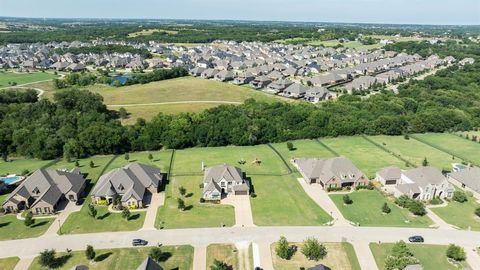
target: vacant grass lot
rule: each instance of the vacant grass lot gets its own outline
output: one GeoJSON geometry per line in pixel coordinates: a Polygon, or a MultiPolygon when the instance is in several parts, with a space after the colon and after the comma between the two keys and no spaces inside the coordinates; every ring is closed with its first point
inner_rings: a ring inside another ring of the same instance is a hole
{"type": "Polygon", "coordinates": [[[53,218],[43,219],[36,219],[34,224],[32,226],[28,227],[24,225],[24,221],[17,219],[16,215],[12,214],[7,214],[9,215],[0,216],[0,241],[5,240],[10,240],[28,238],[32,238],[37,237],[43,234],[49,227],[52,223],[54,219],[53,218]]]}
{"type": "Polygon", "coordinates": [[[431,166],[437,167],[438,169],[443,170],[441,169],[451,170],[453,162],[462,162],[458,158],[453,161],[452,156],[428,145],[413,139],[406,140],[403,136],[372,136],[368,138],[380,144],[397,154],[401,155],[401,157],[408,160],[417,166],[421,166],[424,159],[426,157],[431,166]]]}
{"type": "Polygon", "coordinates": [[[9,162],[0,161],[0,175],[15,174],[19,175],[23,173],[25,171],[32,172],[38,169],[47,165],[53,161],[49,160],[28,159],[18,158],[9,158],[9,162]]]}
{"type": "MultiPolygon", "coordinates": [[[[468,263],[463,263],[461,268],[456,267],[447,261],[446,252],[448,246],[437,245],[415,244],[407,244],[407,245],[416,258],[420,260],[421,266],[422,264],[424,270],[448,270],[463,269],[463,267],[468,267],[468,263]]],[[[370,243],[370,248],[375,258],[379,270],[385,270],[385,265],[384,263],[387,256],[389,255],[394,244],[389,243],[383,244],[374,243],[370,243]]]]}
{"type": "Polygon", "coordinates": [[[379,192],[375,190],[363,190],[359,191],[353,192],[349,195],[354,202],[348,206],[343,203],[343,194],[333,194],[329,195],[345,218],[351,221],[358,223],[362,226],[402,227],[427,227],[433,223],[428,217],[415,217],[406,209],[401,209],[379,192]],[[386,201],[391,209],[390,214],[383,214],[381,210],[382,206],[386,201]]]}
{"type": "Polygon", "coordinates": [[[277,226],[286,225],[284,226],[320,225],[324,224],[331,220],[331,217],[312,200],[306,194],[296,179],[292,174],[287,176],[256,176],[252,177],[252,183],[257,197],[251,199],[251,204],[254,223],[260,226],[277,226]]]}
{"type": "Polygon", "coordinates": [[[461,137],[454,135],[450,134],[430,133],[426,134],[418,134],[414,136],[420,139],[428,142],[434,145],[440,149],[444,149],[446,153],[447,151],[461,158],[464,158],[473,162],[480,165],[480,143],[476,143],[461,137]]]}
{"type": "MultiPolygon", "coordinates": [[[[66,253],[61,253],[57,254],[57,258],[63,258],[63,264],[56,269],[63,269],[67,270],[78,264],[82,264],[88,266],[90,270],[105,270],[128,269],[135,269],[146,259],[151,248],[132,248],[116,249],[96,250],[96,257],[94,262],[91,262],[86,259],[84,251],[78,251],[72,252],[69,258],[66,253]]],[[[168,258],[159,264],[166,270],[176,269],[181,270],[189,270],[193,269],[193,246],[183,245],[185,246],[166,246],[162,247],[162,251],[168,254],[168,258]]],[[[39,265],[38,256],[33,262],[29,268],[29,270],[35,270],[46,269],[39,265]]]]}
{"type": "Polygon", "coordinates": [[[359,136],[354,136],[352,137],[327,138],[320,140],[325,144],[336,152],[348,158],[362,171],[371,179],[374,178],[376,172],[387,166],[395,165],[403,168],[405,167],[405,163],[399,159],[389,154],[365,139],[359,136]]]}
{"type": "Polygon", "coordinates": [[[216,259],[221,261],[232,267],[232,269],[239,269],[239,263],[238,254],[234,245],[230,244],[212,244],[207,247],[207,270],[213,265],[213,261],[216,259]]]}
{"type": "Polygon", "coordinates": [[[8,257],[10,258],[6,258],[0,259],[0,269],[5,270],[12,270],[14,269],[16,264],[18,263],[20,259],[17,257],[8,257]]]}
{"type": "Polygon", "coordinates": [[[199,187],[202,182],[202,176],[187,176],[183,177],[178,176],[169,178],[170,183],[166,186],[165,193],[166,198],[165,205],[159,208],[156,219],[156,227],[175,228],[195,228],[208,227],[233,226],[235,222],[234,209],[232,206],[207,203],[200,203],[199,201],[202,195],[202,189],[199,187]],[[185,187],[187,191],[187,195],[183,198],[188,210],[182,211],[178,209],[177,199],[182,197],[177,189],[181,186],[185,187]]]}
{"type": "Polygon", "coordinates": [[[18,85],[30,83],[34,82],[39,81],[47,80],[56,78],[57,76],[53,74],[45,72],[20,73],[8,72],[0,71],[0,87],[8,87],[12,85],[8,83],[10,82],[16,82],[17,84],[18,85]]]}
{"type": "Polygon", "coordinates": [[[194,148],[176,151],[174,159],[173,170],[173,174],[189,174],[194,173],[203,174],[202,170],[202,161],[206,167],[210,167],[223,164],[225,163],[239,167],[242,171],[246,172],[248,177],[251,174],[278,174],[287,173],[288,170],[278,155],[266,145],[260,145],[256,146],[236,146],[220,147],[198,148],[194,148]],[[252,162],[256,159],[261,160],[259,165],[252,162]],[[243,159],[247,162],[243,165],[238,162],[243,159]]]}
{"type": "Polygon", "coordinates": [[[329,151],[319,143],[315,140],[297,140],[292,142],[294,147],[294,151],[290,151],[287,147],[287,143],[277,143],[272,145],[282,156],[288,163],[293,170],[294,166],[290,162],[291,159],[296,158],[311,158],[326,159],[331,158],[336,156],[329,151]]]}
{"type": "Polygon", "coordinates": [[[439,216],[445,221],[450,224],[454,225],[462,229],[466,229],[470,228],[473,230],[480,230],[480,218],[474,214],[475,209],[480,207],[480,204],[476,202],[474,198],[470,197],[467,202],[461,203],[454,201],[450,201],[446,207],[431,208],[432,211],[439,216]]]}
{"type": "Polygon", "coordinates": [[[272,244],[271,247],[272,256],[274,268],[277,270],[284,270],[299,269],[302,267],[308,268],[319,264],[323,264],[331,269],[354,270],[360,270],[360,268],[357,257],[351,244],[344,242],[346,243],[323,243],[327,249],[327,255],[324,259],[317,261],[308,260],[301,252],[302,243],[291,243],[291,245],[296,245],[298,249],[290,260],[285,260],[278,257],[275,251],[276,243],[272,244]]]}

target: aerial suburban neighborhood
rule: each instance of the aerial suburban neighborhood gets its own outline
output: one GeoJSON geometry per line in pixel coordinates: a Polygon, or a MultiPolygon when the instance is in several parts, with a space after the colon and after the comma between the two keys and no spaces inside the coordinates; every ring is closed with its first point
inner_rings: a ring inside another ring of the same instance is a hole
{"type": "Polygon", "coordinates": [[[105,1],[23,1],[3,0],[0,9],[0,270],[74,269],[79,270],[383,270],[480,270],[480,37],[479,4],[466,0],[417,3],[357,0],[333,1],[211,1],[139,1],[112,4],[105,1]]]}

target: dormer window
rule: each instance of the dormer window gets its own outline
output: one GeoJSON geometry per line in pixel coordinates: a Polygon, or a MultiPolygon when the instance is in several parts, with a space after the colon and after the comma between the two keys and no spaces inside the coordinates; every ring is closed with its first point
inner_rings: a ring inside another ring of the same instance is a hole
{"type": "Polygon", "coordinates": [[[38,188],[36,186],[35,189],[31,192],[36,195],[40,194],[40,192],[38,188]]]}
{"type": "Polygon", "coordinates": [[[122,191],[124,190],[124,187],[121,183],[118,187],[119,190],[122,191]]]}

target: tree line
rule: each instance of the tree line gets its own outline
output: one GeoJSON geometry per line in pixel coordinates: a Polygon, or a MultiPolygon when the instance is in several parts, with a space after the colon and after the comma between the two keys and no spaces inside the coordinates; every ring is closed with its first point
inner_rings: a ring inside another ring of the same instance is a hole
{"type": "Polygon", "coordinates": [[[146,49],[135,48],[131,46],[110,44],[108,45],[99,45],[87,47],[69,48],[59,48],[54,50],[54,53],[61,54],[71,53],[76,55],[81,54],[93,54],[116,53],[130,53],[133,55],[139,55],[145,58],[153,58],[152,54],[146,49]]]}

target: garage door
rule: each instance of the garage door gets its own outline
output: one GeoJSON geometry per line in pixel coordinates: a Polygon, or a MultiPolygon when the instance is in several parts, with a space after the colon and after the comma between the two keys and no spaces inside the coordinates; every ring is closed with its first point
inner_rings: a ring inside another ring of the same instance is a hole
{"type": "Polygon", "coordinates": [[[386,183],[386,185],[395,185],[396,184],[396,180],[387,180],[386,183]]]}
{"type": "Polygon", "coordinates": [[[237,191],[236,190],[235,195],[248,195],[248,192],[246,191],[237,191]]]}

